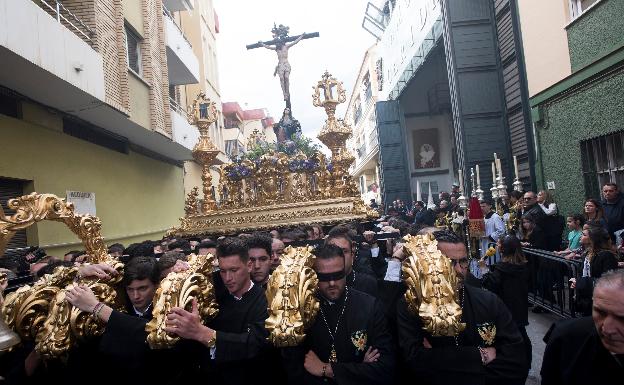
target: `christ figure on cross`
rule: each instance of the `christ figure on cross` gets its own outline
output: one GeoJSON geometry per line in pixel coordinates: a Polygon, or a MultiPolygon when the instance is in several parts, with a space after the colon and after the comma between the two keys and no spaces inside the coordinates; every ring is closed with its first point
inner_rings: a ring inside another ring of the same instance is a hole
{"type": "Polygon", "coordinates": [[[274,72],[274,76],[279,76],[279,77],[284,99],[286,103],[286,108],[291,108],[289,86],[289,78],[291,70],[291,67],[288,61],[288,49],[303,39],[317,37],[319,33],[308,34],[304,33],[295,37],[288,36],[289,28],[281,24],[272,28],[273,40],[266,42],[260,41],[256,44],[246,46],[249,49],[261,47],[276,51],[278,59],[278,63],[274,72]]]}

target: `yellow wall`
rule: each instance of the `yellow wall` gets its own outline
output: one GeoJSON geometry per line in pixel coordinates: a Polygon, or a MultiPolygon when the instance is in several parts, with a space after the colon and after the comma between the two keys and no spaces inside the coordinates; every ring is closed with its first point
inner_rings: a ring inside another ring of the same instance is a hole
{"type": "MultiPolygon", "coordinates": [[[[179,223],[178,219],[183,215],[184,195],[183,168],[155,160],[133,152],[124,154],[65,135],[56,128],[51,128],[0,115],[0,131],[2,154],[0,165],[0,176],[33,181],[26,192],[52,193],[64,198],[67,190],[95,192],[97,216],[102,220],[104,236],[107,244],[119,242],[127,246],[131,242],[162,237],[164,230],[179,223]]],[[[36,225],[35,234],[29,233],[29,243],[42,245],[51,255],[60,256],[67,250],[82,248],[76,236],[59,223],[45,222],[36,225]]],[[[43,120],[41,109],[33,109],[25,105],[23,111],[25,120],[43,120]]],[[[48,121],[55,121],[53,114],[48,121]]]]}
{"type": "Polygon", "coordinates": [[[136,75],[128,70],[129,74],[128,78],[129,82],[130,110],[130,119],[136,123],[150,130],[150,119],[149,96],[149,88],[142,80],[138,79],[136,75]]]}
{"type": "Polygon", "coordinates": [[[143,37],[144,36],[143,24],[142,1],[138,0],[123,0],[123,11],[124,17],[129,24],[143,37]]]}
{"type": "Polygon", "coordinates": [[[524,54],[528,81],[529,95],[531,97],[556,83],[571,74],[571,68],[567,34],[565,28],[569,21],[569,15],[568,0],[523,0],[518,2],[524,54]]]}

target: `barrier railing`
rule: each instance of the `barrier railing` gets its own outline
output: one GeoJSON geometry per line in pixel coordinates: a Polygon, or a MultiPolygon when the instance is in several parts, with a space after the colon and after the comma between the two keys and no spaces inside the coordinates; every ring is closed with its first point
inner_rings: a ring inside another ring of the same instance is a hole
{"type": "Polygon", "coordinates": [[[570,278],[575,278],[578,280],[582,274],[582,262],[577,260],[568,260],[556,255],[552,252],[544,250],[525,248],[523,250],[528,261],[530,274],[529,289],[529,302],[530,302],[562,317],[576,317],[580,315],[576,305],[575,296],[575,290],[571,288],[569,282],[570,278]]]}

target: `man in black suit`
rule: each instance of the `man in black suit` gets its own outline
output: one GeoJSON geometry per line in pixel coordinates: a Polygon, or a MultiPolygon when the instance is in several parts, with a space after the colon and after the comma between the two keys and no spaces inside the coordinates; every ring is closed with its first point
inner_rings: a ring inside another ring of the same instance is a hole
{"type": "Polygon", "coordinates": [[[547,344],[544,354],[541,371],[542,385],[571,384],[599,384],[603,385],[620,384],[624,376],[624,297],[622,293],[624,289],[624,270],[609,271],[598,280],[594,289],[593,300],[592,317],[588,317],[565,320],[553,326],[545,338],[547,344]]]}

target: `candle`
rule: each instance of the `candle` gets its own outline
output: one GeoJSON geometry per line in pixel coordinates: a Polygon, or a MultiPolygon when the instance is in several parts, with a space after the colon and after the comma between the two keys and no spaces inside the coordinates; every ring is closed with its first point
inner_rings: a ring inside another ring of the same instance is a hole
{"type": "Polygon", "coordinates": [[[460,192],[462,196],[464,192],[464,186],[463,173],[462,169],[460,169],[458,170],[459,176],[459,178],[460,192]]]}
{"type": "Polygon", "coordinates": [[[492,169],[493,183],[494,187],[496,185],[495,178],[496,180],[496,175],[495,162],[492,162],[492,169]]]}
{"type": "Polygon", "coordinates": [[[514,155],[513,158],[514,162],[515,176],[516,179],[519,179],[518,164],[517,160],[517,156],[514,155]]]}
{"type": "Polygon", "coordinates": [[[476,168],[476,172],[477,186],[481,187],[480,186],[480,173],[479,166],[477,163],[476,168]]]}
{"type": "Polygon", "coordinates": [[[503,174],[502,173],[501,159],[499,158],[496,159],[496,163],[498,174],[498,176],[502,178],[503,174]]]}
{"type": "Polygon", "coordinates": [[[498,161],[497,160],[497,155],[498,154],[494,153],[494,162],[498,161]]]}

